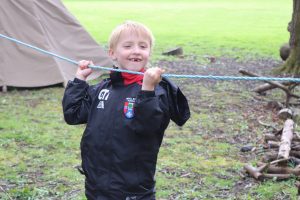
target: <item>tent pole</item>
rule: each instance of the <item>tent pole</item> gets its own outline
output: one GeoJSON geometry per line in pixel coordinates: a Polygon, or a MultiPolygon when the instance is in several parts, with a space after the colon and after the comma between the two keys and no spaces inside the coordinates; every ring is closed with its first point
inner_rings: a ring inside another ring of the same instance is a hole
{"type": "Polygon", "coordinates": [[[7,87],[8,86],[4,85],[2,87],[2,92],[7,92],[7,87]]]}
{"type": "Polygon", "coordinates": [[[63,83],[63,87],[66,88],[67,87],[68,81],[64,81],[63,83]]]}

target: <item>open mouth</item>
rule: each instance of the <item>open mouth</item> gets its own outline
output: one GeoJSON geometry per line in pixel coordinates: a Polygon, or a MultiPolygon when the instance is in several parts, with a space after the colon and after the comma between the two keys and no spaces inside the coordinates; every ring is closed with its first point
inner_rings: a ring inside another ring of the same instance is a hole
{"type": "Polygon", "coordinates": [[[143,59],[135,58],[130,58],[129,60],[132,62],[141,62],[142,60],[143,59]]]}

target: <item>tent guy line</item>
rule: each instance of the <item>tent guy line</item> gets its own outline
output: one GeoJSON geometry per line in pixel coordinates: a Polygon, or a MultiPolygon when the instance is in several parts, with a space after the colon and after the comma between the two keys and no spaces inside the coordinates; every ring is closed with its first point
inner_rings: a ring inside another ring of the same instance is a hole
{"type": "MultiPolygon", "coordinates": [[[[231,81],[235,80],[254,81],[281,81],[296,82],[300,82],[300,78],[293,78],[285,77],[287,78],[269,77],[249,77],[227,76],[223,76],[203,75],[199,75],[169,74],[164,74],[161,76],[165,77],[176,78],[186,78],[201,79],[222,80],[231,81]]],[[[73,60],[56,54],[37,47],[26,43],[11,37],[1,34],[0,33],[0,37],[5,39],[38,51],[45,54],[50,55],[56,58],[66,61],[75,65],[78,65],[78,62],[73,60]]],[[[142,75],[143,73],[142,72],[138,72],[127,70],[112,68],[93,65],[89,65],[90,68],[100,70],[104,70],[122,72],[133,74],[138,74],[142,75]]]]}

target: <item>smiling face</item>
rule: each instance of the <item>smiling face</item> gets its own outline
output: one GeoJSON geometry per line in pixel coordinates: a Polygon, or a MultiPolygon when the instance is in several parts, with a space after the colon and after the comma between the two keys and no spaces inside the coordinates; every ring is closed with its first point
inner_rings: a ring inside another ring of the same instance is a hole
{"type": "Polygon", "coordinates": [[[120,35],[116,44],[116,45],[109,50],[109,55],[113,60],[117,62],[119,68],[134,71],[139,71],[146,66],[149,60],[151,52],[151,45],[150,38],[144,33],[136,31],[124,30],[120,35]]]}

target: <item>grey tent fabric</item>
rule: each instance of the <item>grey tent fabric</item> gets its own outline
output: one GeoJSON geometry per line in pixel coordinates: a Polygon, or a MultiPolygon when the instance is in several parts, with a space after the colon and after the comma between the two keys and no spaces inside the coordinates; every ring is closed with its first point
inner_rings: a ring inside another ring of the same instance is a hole
{"type": "MultiPolygon", "coordinates": [[[[78,61],[84,59],[93,61],[95,65],[111,67],[112,63],[107,54],[93,39],[81,25],[78,21],[67,9],[60,0],[0,0],[0,33],[57,54],[78,61]]],[[[74,78],[77,67],[73,64],[61,60],[7,40],[0,38],[0,86],[33,87],[44,86],[67,82],[69,80],[74,78]]],[[[100,75],[101,71],[95,71],[90,78],[93,79],[100,75]]]]}

